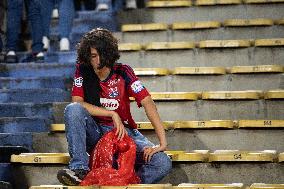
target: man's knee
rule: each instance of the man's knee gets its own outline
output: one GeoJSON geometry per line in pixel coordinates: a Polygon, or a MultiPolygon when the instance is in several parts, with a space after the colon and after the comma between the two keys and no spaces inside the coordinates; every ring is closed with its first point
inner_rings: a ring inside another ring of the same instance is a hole
{"type": "Polygon", "coordinates": [[[163,177],[167,175],[170,171],[172,168],[172,163],[169,157],[163,152],[159,152],[155,154],[153,155],[155,156],[153,156],[155,164],[158,165],[160,170],[163,177]]]}
{"type": "Polygon", "coordinates": [[[64,114],[66,116],[71,116],[73,117],[74,115],[78,115],[77,116],[82,114],[85,111],[83,107],[80,103],[74,102],[69,104],[68,104],[65,109],[64,114]]]}

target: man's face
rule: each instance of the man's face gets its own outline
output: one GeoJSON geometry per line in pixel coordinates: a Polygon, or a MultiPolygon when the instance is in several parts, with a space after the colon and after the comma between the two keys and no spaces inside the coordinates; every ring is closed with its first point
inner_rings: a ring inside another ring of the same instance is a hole
{"type": "Polygon", "coordinates": [[[99,67],[100,65],[100,58],[98,53],[96,49],[95,48],[91,48],[91,64],[96,71],[99,67]]]}

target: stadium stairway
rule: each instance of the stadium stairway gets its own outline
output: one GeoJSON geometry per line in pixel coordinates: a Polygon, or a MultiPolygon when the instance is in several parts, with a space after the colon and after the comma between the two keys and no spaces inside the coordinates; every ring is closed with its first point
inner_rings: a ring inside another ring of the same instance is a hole
{"type": "MultiPolygon", "coordinates": [[[[69,103],[76,56],[75,47],[83,34],[93,28],[99,26],[103,27],[110,23],[108,28],[114,31],[117,27],[112,19],[116,15],[122,30],[113,34],[120,40],[119,47],[121,54],[120,62],[130,64],[144,84],[151,92],[164,124],[169,145],[167,153],[173,160],[173,171],[160,182],[166,185],[128,186],[128,188],[277,188],[283,188],[284,178],[284,144],[284,89],[283,65],[284,59],[284,21],[284,0],[239,0],[153,1],[149,0],[146,8],[121,12],[117,14],[106,12],[103,18],[94,11],[86,11],[78,12],[71,34],[72,51],[66,52],[58,52],[58,42],[57,21],[53,20],[52,27],[51,49],[46,53],[45,63],[39,64],[34,63],[0,64],[0,180],[12,183],[14,189],[41,188],[57,189],[66,187],[60,186],[56,178],[56,172],[67,165],[69,157],[67,153],[67,143],[65,139],[63,113],[65,106],[69,103]],[[186,185],[176,186],[182,183],[195,183],[186,185]],[[240,184],[223,185],[233,183],[240,184]]],[[[154,142],[158,142],[144,112],[131,102],[132,113],[141,131],[154,142]]],[[[20,60],[28,53],[21,52],[20,60]]]]}

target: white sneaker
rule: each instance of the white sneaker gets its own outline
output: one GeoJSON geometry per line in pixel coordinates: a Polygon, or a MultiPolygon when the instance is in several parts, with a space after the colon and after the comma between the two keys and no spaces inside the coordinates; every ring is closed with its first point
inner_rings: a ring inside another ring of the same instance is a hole
{"type": "Polygon", "coordinates": [[[105,11],[109,9],[109,6],[108,5],[104,3],[101,3],[97,5],[97,10],[100,11],[105,11]]]}
{"type": "Polygon", "coordinates": [[[44,53],[43,52],[39,52],[36,56],[36,57],[41,58],[39,57],[44,57],[44,53]]]}
{"type": "Polygon", "coordinates": [[[69,38],[62,38],[60,41],[60,51],[69,51],[70,49],[70,43],[68,39],[69,38]]]}
{"type": "Polygon", "coordinates": [[[42,40],[43,46],[43,48],[46,52],[49,48],[50,44],[50,40],[45,36],[43,36],[42,40]]]}
{"type": "Polygon", "coordinates": [[[53,9],[52,14],[52,18],[56,19],[59,18],[59,13],[58,9],[53,9]]]}
{"type": "Polygon", "coordinates": [[[10,56],[15,56],[16,55],[15,51],[10,51],[5,55],[10,56]]]}
{"type": "Polygon", "coordinates": [[[137,5],[136,0],[126,0],[126,8],[129,9],[136,9],[137,7],[137,5]]]}

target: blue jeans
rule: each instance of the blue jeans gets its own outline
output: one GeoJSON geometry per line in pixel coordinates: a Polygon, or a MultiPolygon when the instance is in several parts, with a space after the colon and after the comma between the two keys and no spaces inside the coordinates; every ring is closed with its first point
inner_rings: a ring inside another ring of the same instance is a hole
{"type": "Polygon", "coordinates": [[[32,50],[34,53],[41,52],[43,49],[42,39],[43,33],[42,23],[40,11],[40,0],[8,0],[7,3],[8,10],[7,11],[7,41],[6,46],[8,51],[13,50],[13,51],[17,51],[17,47],[21,25],[22,14],[23,8],[23,3],[24,1],[27,9],[27,15],[29,22],[30,20],[32,39],[32,50]]]}
{"type": "Polygon", "coordinates": [[[58,3],[59,19],[59,32],[60,38],[69,38],[72,29],[73,19],[75,15],[74,2],[71,0],[45,0],[40,2],[42,7],[41,12],[42,16],[42,20],[44,28],[43,31],[43,35],[49,37],[50,35],[50,24],[52,11],[55,6],[56,3],[58,3]]]}
{"type": "MultiPolygon", "coordinates": [[[[70,170],[78,169],[82,169],[89,170],[88,164],[89,162],[89,158],[87,152],[91,152],[103,134],[114,128],[109,126],[104,126],[98,125],[88,112],[78,103],[70,103],[66,108],[64,114],[66,129],[66,133],[68,144],[68,148],[71,159],[69,165],[70,170]]],[[[145,163],[143,159],[143,148],[147,146],[155,146],[136,129],[128,129],[127,127],[128,134],[135,142],[137,147],[137,151],[135,167],[137,168],[137,173],[140,178],[142,183],[146,184],[155,183],[159,181],[168,174],[172,166],[171,161],[167,155],[163,152],[155,153],[149,163],[145,163]]]]}

